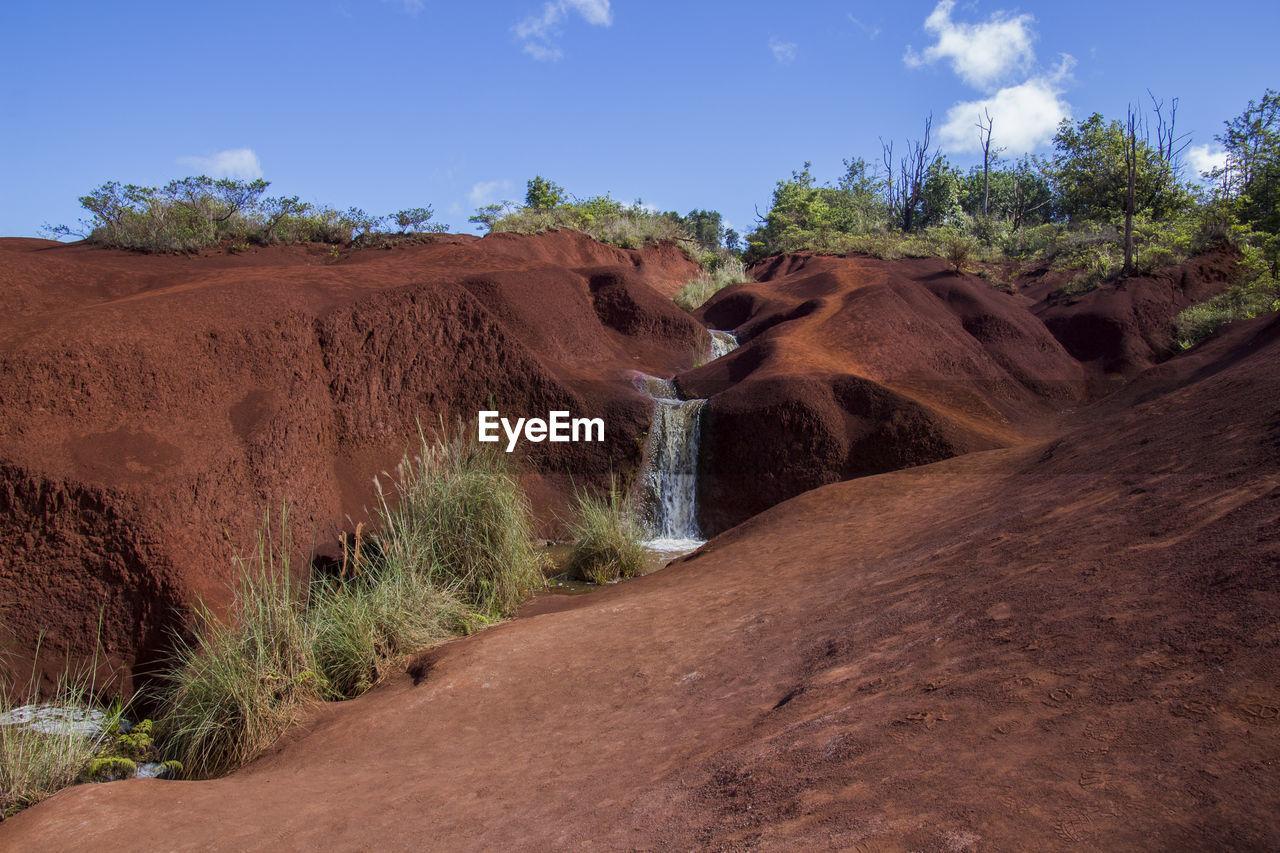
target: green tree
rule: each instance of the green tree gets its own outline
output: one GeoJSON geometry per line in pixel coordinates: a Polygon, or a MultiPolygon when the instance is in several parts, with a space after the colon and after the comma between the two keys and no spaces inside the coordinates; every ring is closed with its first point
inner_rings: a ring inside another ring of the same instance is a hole
{"type": "Polygon", "coordinates": [[[1225,129],[1217,138],[1226,149],[1227,166],[1218,176],[1225,185],[1239,221],[1271,234],[1280,233],[1280,92],[1269,88],[1258,102],[1251,100],[1241,115],[1225,122],[1225,129]]]}
{"type": "Polygon", "coordinates": [[[511,212],[514,205],[509,200],[485,205],[477,209],[475,214],[470,217],[468,221],[484,227],[487,234],[492,231],[495,223],[511,212]]]}
{"type": "Polygon", "coordinates": [[[964,212],[975,219],[981,219],[984,197],[986,198],[989,219],[1006,221],[1015,230],[1023,225],[1036,225],[1051,221],[1054,213],[1054,192],[1051,166],[1042,158],[1029,154],[1008,165],[996,158],[991,159],[984,192],[983,166],[974,166],[960,180],[960,203],[964,212]]]}
{"type": "Polygon", "coordinates": [[[447,230],[447,226],[440,223],[434,223],[430,222],[434,215],[433,209],[429,206],[400,210],[390,216],[402,232],[413,233],[440,233],[447,230]]]}
{"type": "Polygon", "coordinates": [[[793,171],[790,180],[780,181],[775,185],[770,209],[761,220],[760,224],[748,237],[750,257],[761,257],[780,252],[792,251],[808,245],[816,233],[830,224],[831,207],[818,191],[811,170],[811,163],[806,161],[800,171],[793,171]]]}
{"type": "Polygon", "coordinates": [[[558,208],[566,202],[567,196],[563,187],[539,175],[528,181],[525,202],[525,207],[536,210],[548,210],[558,208]]]}
{"type": "MultiPolygon", "coordinates": [[[[1075,124],[1064,119],[1055,137],[1054,180],[1059,203],[1059,213],[1069,219],[1117,223],[1124,217],[1128,184],[1126,158],[1130,143],[1128,131],[1124,123],[1118,120],[1107,121],[1101,114],[1095,113],[1075,124]]],[[[1152,219],[1165,219],[1186,209],[1190,203],[1190,194],[1178,181],[1172,164],[1144,139],[1136,139],[1135,212],[1152,219]]]]}
{"type": "Polygon", "coordinates": [[[721,214],[716,211],[697,209],[691,211],[685,216],[680,218],[680,222],[690,234],[692,238],[707,249],[715,249],[721,245],[724,234],[721,214]]]}
{"type": "Polygon", "coordinates": [[[724,232],[724,245],[727,250],[732,253],[738,253],[741,249],[741,238],[738,232],[732,228],[726,228],[724,232]]]}
{"type": "Polygon", "coordinates": [[[959,171],[950,165],[945,157],[939,157],[930,163],[927,167],[920,193],[920,208],[915,227],[924,228],[948,224],[954,221],[962,212],[960,198],[962,181],[959,171]]]}

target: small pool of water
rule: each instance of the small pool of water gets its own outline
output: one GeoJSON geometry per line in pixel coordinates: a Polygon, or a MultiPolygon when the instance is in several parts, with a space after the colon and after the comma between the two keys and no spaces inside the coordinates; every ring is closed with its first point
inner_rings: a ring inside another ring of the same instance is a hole
{"type": "Polygon", "coordinates": [[[99,737],[106,726],[106,715],[99,710],[88,708],[51,704],[31,704],[15,708],[0,715],[0,726],[15,725],[48,734],[61,735],[73,734],[88,737],[99,737]]]}
{"type": "MultiPolygon", "coordinates": [[[[585,594],[601,589],[605,586],[568,578],[567,570],[568,562],[572,553],[572,545],[564,543],[550,543],[542,546],[539,550],[550,558],[545,573],[548,585],[544,591],[552,594],[569,595],[585,594]]],[[[656,539],[645,542],[646,555],[645,564],[640,574],[647,575],[662,569],[672,561],[695,550],[705,542],[698,540],[672,539],[656,539]]]]}

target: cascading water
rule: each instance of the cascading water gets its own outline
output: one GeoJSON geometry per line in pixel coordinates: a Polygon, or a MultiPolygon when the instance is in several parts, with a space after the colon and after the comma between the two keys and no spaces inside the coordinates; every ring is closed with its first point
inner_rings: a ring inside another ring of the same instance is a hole
{"type": "MultiPolygon", "coordinates": [[[[697,503],[697,477],[701,416],[707,401],[703,399],[682,400],[672,381],[639,374],[636,379],[637,387],[654,401],[654,413],[645,451],[642,478],[648,492],[651,538],[646,544],[654,551],[683,553],[694,549],[704,542],[696,521],[697,503]]],[[[728,332],[712,331],[712,358],[719,358],[737,347],[737,340],[728,332]]]]}
{"type": "Polygon", "coordinates": [[[738,342],[735,336],[729,332],[717,330],[709,330],[712,342],[711,347],[711,360],[717,359],[729,353],[738,347],[738,342]]]}

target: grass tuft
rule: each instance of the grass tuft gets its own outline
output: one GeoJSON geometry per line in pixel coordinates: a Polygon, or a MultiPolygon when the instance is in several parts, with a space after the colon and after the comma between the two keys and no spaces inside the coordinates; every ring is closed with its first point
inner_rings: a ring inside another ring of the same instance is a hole
{"type": "Polygon", "coordinates": [[[469,627],[467,610],[454,596],[433,587],[422,572],[406,571],[402,563],[371,561],[357,574],[348,578],[324,578],[312,583],[309,617],[314,627],[313,647],[317,668],[334,698],[353,698],[381,681],[403,656],[431,646],[460,633],[466,633],[469,627]]]}
{"type": "Polygon", "coordinates": [[[287,517],[282,517],[280,545],[273,545],[268,532],[260,534],[257,551],[251,560],[242,562],[242,577],[231,619],[223,623],[204,607],[196,612],[195,643],[180,642],[174,654],[174,672],[161,694],[162,707],[157,734],[165,753],[182,763],[188,775],[199,778],[223,774],[255,758],[298,719],[304,707],[323,698],[327,688],[317,667],[305,605],[289,571],[290,543],[287,532],[287,517]]]}
{"type": "Polygon", "coordinates": [[[702,270],[697,277],[689,281],[673,298],[674,303],[686,311],[692,311],[701,306],[716,293],[731,284],[751,281],[743,263],[738,257],[729,256],[721,261],[710,270],[702,270]]]}
{"type": "Polygon", "coordinates": [[[0,738],[0,819],[49,797],[78,780],[104,741],[104,734],[87,734],[84,728],[75,723],[91,705],[92,681],[68,671],[59,681],[49,702],[40,703],[34,686],[28,692],[29,702],[58,710],[47,714],[39,727],[15,722],[14,712],[21,706],[10,699],[14,694],[9,684],[0,684],[0,738]]]}
{"type": "Polygon", "coordinates": [[[628,510],[629,502],[614,485],[607,497],[598,497],[581,490],[576,496],[577,520],[569,525],[575,543],[569,560],[569,575],[574,578],[600,584],[638,575],[643,571],[645,556],[643,544],[643,532],[628,510]]]}
{"type": "Polygon", "coordinates": [[[507,456],[496,445],[480,444],[474,431],[459,427],[452,438],[431,442],[420,432],[419,454],[406,455],[397,469],[394,506],[379,484],[382,557],[396,567],[394,572],[425,573],[433,586],[460,599],[483,619],[496,619],[511,615],[529,591],[543,584],[540,559],[532,544],[532,514],[507,456]]]}

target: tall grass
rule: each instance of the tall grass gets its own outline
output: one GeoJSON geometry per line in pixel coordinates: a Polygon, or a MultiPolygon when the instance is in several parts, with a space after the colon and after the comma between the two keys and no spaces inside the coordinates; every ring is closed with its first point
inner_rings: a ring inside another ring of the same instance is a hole
{"type": "MultiPolygon", "coordinates": [[[[105,740],[105,728],[110,725],[111,717],[104,719],[104,729],[92,734],[76,724],[91,706],[94,686],[92,674],[95,664],[77,672],[68,664],[48,700],[41,702],[34,683],[24,691],[9,683],[0,683],[0,720],[7,721],[0,725],[0,819],[47,798],[63,788],[76,782],[105,740]],[[39,705],[44,713],[39,725],[16,722],[14,712],[28,704],[39,705]],[[21,693],[26,701],[14,701],[21,693]]],[[[111,714],[118,717],[119,711],[117,707],[111,714]]]]}
{"type": "Polygon", "coordinates": [[[614,484],[606,497],[598,497],[581,490],[576,496],[576,519],[568,526],[575,542],[569,559],[569,573],[571,577],[599,584],[635,576],[643,572],[645,556],[642,529],[629,511],[629,502],[614,484]]]}
{"type": "Polygon", "coordinates": [[[174,670],[162,692],[157,734],[166,755],[181,761],[188,775],[202,778],[228,772],[257,756],[299,718],[304,707],[323,698],[326,687],[318,671],[313,645],[314,628],[307,620],[305,603],[290,573],[289,558],[292,548],[287,531],[287,515],[282,515],[280,545],[271,542],[268,521],[259,537],[257,552],[247,561],[241,561],[241,580],[230,620],[221,621],[205,608],[197,610],[194,643],[180,642],[174,654],[174,670]]]}
{"type": "Polygon", "coordinates": [[[697,277],[689,281],[673,298],[674,303],[686,311],[692,311],[701,306],[716,293],[732,284],[752,281],[741,259],[735,256],[731,256],[721,259],[710,271],[703,269],[697,277]]]}
{"type": "Polygon", "coordinates": [[[311,587],[309,617],[314,628],[313,647],[316,664],[332,698],[353,698],[369,689],[383,679],[404,655],[424,649],[469,629],[467,609],[452,595],[433,587],[422,572],[406,571],[402,563],[371,561],[352,577],[318,579],[311,587]]]}
{"type": "Polygon", "coordinates": [[[433,586],[456,596],[484,619],[495,619],[511,614],[531,589],[543,584],[540,559],[532,544],[532,518],[529,506],[507,456],[495,445],[478,443],[475,431],[458,427],[453,437],[431,441],[421,432],[417,456],[406,455],[397,469],[393,500],[378,486],[380,497],[381,546],[384,559],[397,566],[396,571],[425,573],[433,586]]]}
{"type": "Polygon", "coordinates": [[[543,582],[539,559],[532,545],[532,514],[504,454],[476,441],[474,430],[459,429],[455,437],[431,442],[420,432],[418,454],[405,456],[394,480],[394,495],[380,493],[379,531],[339,577],[315,577],[304,596],[288,565],[293,548],[287,533],[287,515],[282,515],[279,543],[273,542],[268,519],[253,557],[240,563],[242,577],[230,618],[222,622],[205,609],[198,611],[195,642],[178,644],[169,685],[162,690],[157,732],[165,756],[179,760],[188,776],[205,777],[225,773],[255,758],[317,701],[355,697],[377,683],[404,657],[512,612],[531,588],[543,582]]]}

